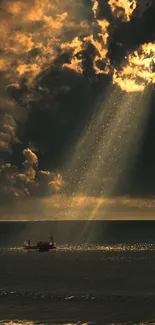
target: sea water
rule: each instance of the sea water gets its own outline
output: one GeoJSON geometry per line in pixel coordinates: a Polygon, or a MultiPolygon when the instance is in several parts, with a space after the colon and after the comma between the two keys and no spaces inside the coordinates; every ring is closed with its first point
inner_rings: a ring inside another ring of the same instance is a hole
{"type": "Polygon", "coordinates": [[[90,222],[67,221],[69,222],[62,222],[0,223],[0,324],[12,325],[17,324],[27,325],[44,324],[79,324],[137,324],[154,323],[155,313],[155,222],[90,222]],[[23,241],[28,239],[32,241],[48,239],[52,231],[58,250],[49,252],[24,251],[22,247],[23,241]]]}

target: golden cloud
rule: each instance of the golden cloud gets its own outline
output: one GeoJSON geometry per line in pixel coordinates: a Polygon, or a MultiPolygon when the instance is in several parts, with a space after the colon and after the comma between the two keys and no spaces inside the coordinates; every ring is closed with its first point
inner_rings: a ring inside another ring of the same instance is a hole
{"type": "Polygon", "coordinates": [[[149,83],[154,83],[155,81],[155,72],[153,72],[153,67],[155,63],[155,44],[153,43],[147,43],[149,44],[144,44],[140,46],[138,50],[133,52],[132,54],[129,54],[126,60],[127,62],[122,68],[121,70],[117,70],[115,69],[113,76],[113,82],[119,85],[121,89],[127,92],[142,92],[149,83]]]}
{"type": "Polygon", "coordinates": [[[24,76],[30,82],[43,70],[49,67],[55,58],[57,53],[56,52],[61,42],[65,29],[74,28],[85,29],[89,26],[85,23],[81,21],[79,25],[72,21],[71,16],[69,18],[69,13],[71,10],[65,1],[64,6],[69,12],[63,11],[63,4],[59,10],[58,1],[53,1],[45,0],[41,2],[39,0],[29,1],[13,1],[9,0],[4,2],[3,3],[0,15],[1,22],[0,29],[0,42],[1,46],[0,63],[0,70],[5,71],[5,78],[9,79],[9,81],[14,82],[24,76]]]}
{"type": "MultiPolygon", "coordinates": [[[[41,72],[49,67],[57,56],[57,50],[68,51],[71,53],[70,61],[62,64],[62,66],[83,74],[82,55],[83,51],[87,48],[87,44],[90,43],[94,46],[96,53],[93,63],[93,67],[96,74],[104,74],[113,73],[113,82],[119,85],[122,90],[129,92],[143,91],[146,85],[154,80],[154,74],[152,71],[152,64],[154,61],[154,44],[151,43],[142,45],[138,50],[128,56],[124,65],[118,69],[113,69],[108,58],[109,32],[110,23],[106,19],[101,20],[97,19],[98,5],[98,1],[94,0],[92,7],[93,14],[100,31],[96,34],[93,33],[93,25],[89,27],[86,21],[81,21],[77,24],[72,20],[71,13],[73,9],[72,5],[72,1],[66,1],[59,7],[59,1],[55,1],[45,0],[41,2],[38,0],[29,1],[25,2],[21,0],[12,1],[12,0],[3,1],[2,9],[0,15],[1,22],[0,29],[0,41],[1,45],[0,64],[0,70],[5,73],[5,78],[12,82],[18,82],[22,77],[26,77],[29,83],[33,82],[34,78],[41,72]],[[76,30],[77,36],[68,41],[64,35],[64,31],[68,29],[76,30]],[[88,35],[83,36],[83,33],[88,35]]],[[[113,15],[119,17],[128,22],[136,7],[136,1],[110,0],[108,2],[111,8],[113,15]]]]}
{"type": "Polygon", "coordinates": [[[131,16],[136,8],[137,2],[136,4],[136,0],[125,0],[127,1],[121,0],[108,0],[108,2],[111,8],[113,15],[117,17],[117,18],[121,18],[124,21],[130,21],[131,16]]]}

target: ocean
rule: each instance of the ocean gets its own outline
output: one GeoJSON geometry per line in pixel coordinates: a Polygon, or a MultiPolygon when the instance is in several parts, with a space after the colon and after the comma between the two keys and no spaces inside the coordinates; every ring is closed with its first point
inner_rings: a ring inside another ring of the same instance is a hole
{"type": "Polygon", "coordinates": [[[0,222],[0,324],[14,325],[18,324],[26,325],[47,324],[54,325],[63,324],[67,325],[106,324],[155,324],[155,222],[149,221],[134,221],[130,222],[106,221],[57,221],[53,222],[0,222]],[[24,241],[29,239],[33,242],[40,240],[48,239],[52,232],[57,245],[57,250],[49,252],[25,252],[22,247],[24,241]]]}

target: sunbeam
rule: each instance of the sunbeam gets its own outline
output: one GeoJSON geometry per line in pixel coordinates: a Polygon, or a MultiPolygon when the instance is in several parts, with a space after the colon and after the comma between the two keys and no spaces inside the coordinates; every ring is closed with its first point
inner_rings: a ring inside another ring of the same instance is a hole
{"type": "MultiPolygon", "coordinates": [[[[109,206],[103,207],[104,198],[112,197],[121,193],[121,187],[125,185],[127,189],[129,184],[126,184],[127,175],[130,171],[141,147],[149,110],[149,104],[152,90],[148,87],[143,93],[122,93],[119,88],[110,86],[104,101],[100,102],[88,127],[76,147],[75,153],[70,161],[68,161],[67,170],[67,175],[71,174],[72,182],[76,181],[77,185],[71,195],[72,199],[76,197],[83,201],[92,196],[98,198],[95,205],[94,203],[87,212],[75,207],[75,211],[72,207],[72,218],[81,219],[84,213],[88,213],[86,218],[91,219],[103,218],[109,214],[111,204],[109,199],[109,206]]],[[[68,214],[70,217],[70,210],[68,207],[68,214]]]]}

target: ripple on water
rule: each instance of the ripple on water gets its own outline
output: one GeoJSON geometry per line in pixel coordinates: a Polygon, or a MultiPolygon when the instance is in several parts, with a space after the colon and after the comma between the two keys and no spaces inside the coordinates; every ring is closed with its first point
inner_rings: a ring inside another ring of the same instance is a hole
{"type": "Polygon", "coordinates": [[[116,252],[138,251],[151,251],[155,250],[155,245],[153,244],[138,244],[140,243],[132,245],[130,244],[125,244],[107,245],[97,245],[99,244],[93,245],[89,244],[73,245],[65,244],[67,245],[61,245],[57,246],[57,250],[60,251],[72,251],[70,252],[79,251],[93,251],[91,252],[98,251],[109,252],[109,251],[113,252],[117,251],[116,252]]]}
{"type": "Polygon", "coordinates": [[[59,323],[58,321],[58,323],[48,322],[44,323],[40,322],[24,321],[2,321],[4,320],[0,321],[0,324],[5,325],[47,325],[45,324],[50,325],[94,325],[97,323],[91,322],[84,323],[79,321],[80,322],[74,323],[68,323],[64,322],[59,323]]]}
{"type": "Polygon", "coordinates": [[[33,325],[38,324],[38,323],[23,321],[2,321],[4,320],[0,321],[0,324],[7,325],[33,325]]]}
{"type": "Polygon", "coordinates": [[[65,251],[102,251],[107,252],[111,251],[118,252],[137,251],[151,251],[155,250],[155,244],[138,244],[140,243],[134,244],[130,244],[120,243],[122,244],[108,245],[97,245],[99,244],[93,245],[88,244],[78,245],[62,245],[58,246],[58,250],[65,251]]]}
{"type": "MultiPolygon", "coordinates": [[[[143,251],[145,252],[154,251],[155,249],[155,244],[145,244],[147,243],[141,244],[140,243],[134,244],[130,244],[123,243],[119,244],[108,245],[108,244],[103,245],[85,244],[76,245],[69,244],[57,245],[57,249],[56,252],[96,252],[139,252],[143,251]]],[[[24,250],[23,247],[2,247],[4,248],[0,248],[0,252],[28,252],[24,250]]],[[[53,251],[50,251],[50,253],[53,253],[53,251]]]]}
{"type": "MultiPolygon", "coordinates": [[[[95,325],[98,323],[94,322],[84,322],[78,321],[77,323],[59,322],[55,323],[47,321],[48,322],[41,322],[23,321],[2,321],[4,320],[0,321],[0,324],[5,325],[95,325]]],[[[133,322],[115,323],[109,323],[106,325],[155,325],[155,321],[146,321],[148,322],[143,322],[137,323],[133,322]]]]}
{"type": "Polygon", "coordinates": [[[133,322],[117,323],[107,324],[110,325],[155,325],[155,321],[147,321],[145,322],[141,322],[137,323],[133,322]]]}

